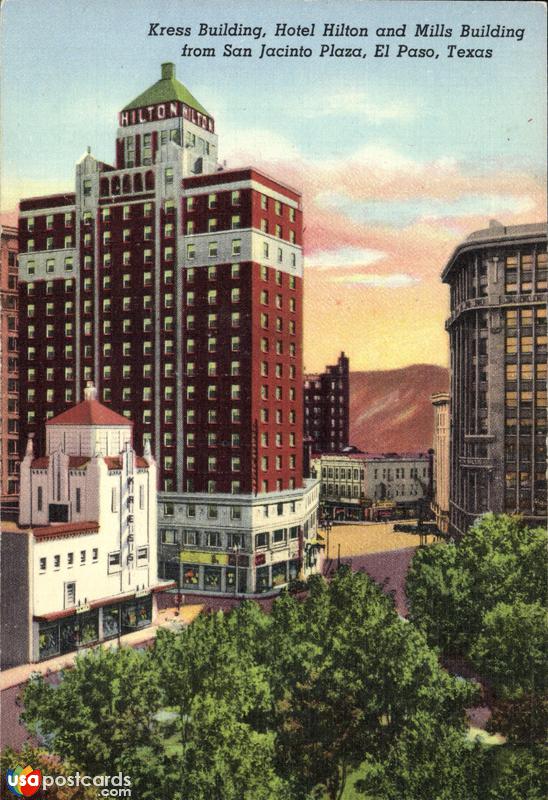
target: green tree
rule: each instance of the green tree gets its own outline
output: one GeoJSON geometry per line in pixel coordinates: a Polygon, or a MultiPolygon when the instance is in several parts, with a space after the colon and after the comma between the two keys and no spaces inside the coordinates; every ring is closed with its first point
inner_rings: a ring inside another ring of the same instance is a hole
{"type": "Polygon", "coordinates": [[[161,733],[154,714],[163,706],[163,695],[160,676],[148,652],[125,648],[110,650],[99,648],[76,659],[73,669],[63,672],[61,682],[57,685],[50,684],[40,675],[32,677],[24,693],[24,711],[22,718],[30,731],[38,735],[45,734],[49,747],[62,758],[77,763],[90,775],[114,774],[123,768],[127,748],[147,745],[161,733]]]}
{"type": "Polygon", "coordinates": [[[444,654],[459,653],[466,656],[482,630],[484,615],[500,602],[511,604],[515,602],[538,603],[545,607],[548,600],[548,586],[545,579],[546,549],[548,542],[548,530],[529,528],[517,518],[503,515],[486,514],[471,528],[458,546],[441,544],[426,548],[419,548],[414,555],[407,579],[406,590],[410,608],[410,619],[425,633],[430,644],[438,646],[444,654]]]}
{"type": "Polygon", "coordinates": [[[538,603],[526,603],[518,599],[513,603],[500,602],[483,616],[483,627],[470,649],[470,657],[479,672],[487,678],[499,696],[505,699],[517,699],[526,694],[539,694],[546,691],[548,663],[545,656],[548,651],[548,612],[538,603]]]}

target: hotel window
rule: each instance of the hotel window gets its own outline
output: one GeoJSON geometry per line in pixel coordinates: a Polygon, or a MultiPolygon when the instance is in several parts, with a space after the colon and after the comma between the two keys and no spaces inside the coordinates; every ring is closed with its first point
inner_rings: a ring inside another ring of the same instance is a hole
{"type": "Polygon", "coordinates": [[[194,210],[195,198],[193,196],[186,198],[186,208],[189,212],[194,210]]]}
{"type": "Polygon", "coordinates": [[[241,443],[241,437],[239,433],[232,433],[231,436],[231,447],[239,447],[241,443]]]}
{"type": "Polygon", "coordinates": [[[268,363],[264,361],[261,364],[260,372],[261,376],[268,376],[268,363]]]}
{"type": "Polygon", "coordinates": [[[143,424],[147,425],[151,423],[151,417],[152,417],[150,409],[145,409],[143,412],[143,424]]]}
{"type": "Polygon", "coordinates": [[[174,248],[171,246],[166,246],[164,249],[164,260],[169,262],[173,261],[174,255],[174,248]]]}
{"type": "Polygon", "coordinates": [[[240,215],[233,215],[231,218],[231,227],[234,231],[234,229],[239,229],[241,226],[241,219],[240,215]]]}
{"type": "Polygon", "coordinates": [[[208,207],[209,209],[213,209],[217,207],[217,195],[215,194],[209,194],[208,197],[208,207]]]}
{"type": "Polygon", "coordinates": [[[217,376],[217,362],[215,361],[209,361],[208,363],[207,372],[208,376],[213,377],[217,376]]]}
{"type": "Polygon", "coordinates": [[[215,409],[209,409],[208,412],[208,423],[211,424],[216,424],[217,422],[217,410],[215,409]]]}
{"type": "Polygon", "coordinates": [[[152,261],[152,250],[148,248],[147,248],[145,249],[144,250],[144,263],[151,263],[152,261]]]}
{"type": "Polygon", "coordinates": [[[212,241],[214,242],[209,242],[208,247],[208,254],[209,258],[213,258],[217,257],[218,253],[218,245],[217,241],[212,241]]]}
{"type": "Polygon", "coordinates": [[[174,227],[172,223],[167,223],[164,228],[164,232],[165,238],[172,238],[174,234],[174,227]]]}
{"type": "Polygon", "coordinates": [[[260,318],[260,324],[263,329],[267,329],[269,324],[269,320],[268,315],[269,314],[261,313],[260,318]]]}
{"type": "Polygon", "coordinates": [[[232,240],[232,255],[240,255],[241,253],[241,239],[236,239],[232,240]]]}
{"type": "Polygon", "coordinates": [[[186,305],[189,306],[193,306],[195,302],[195,292],[193,291],[187,291],[186,296],[186,305]]]}
{"type": "Polygon", "coordinates": [[[282,229],[280,225],[276,225],[275,228],[275,236],[278,238],[282,238],[282,229]]]}
{"type": "Polygon", "coordinates": [[[168,185],[173,183],[173,169],[172,167],[168,167],[164,169],[165,184],[168,185]]]}
{"type": "Polygon", "coordinates": [[[231,302],[234,303],[238,303],[240,300],[240,289],[236,287],[231,290],[231,302]]]}
{"type": "Polygon", "coordinates": [[[194,244],[187,244],[186,252],[187,258],[187,259],[191,260],[195,259],[196,255],[196,248],[194,244]]]}
{"type": "Polygon", "coordinates": [[[207,396],[209,400],[216,400],[217,398],[217,386],[213,384],[209,384],[207,390],[207,396]]]}
{"type": "Polygon", "coordinates": [[[213,447],[215,447],[217,443],[217,434],[214,432],[209,432],[208,435],[208,446],[213,447]]]}
{"type": "Polygon", "coordinates": [[[208,472],[215,472],[217,469],[217,460],[216,456],[209,456],[208,459],[208,472]]]}
{"type": "Polygon", "coordinates": [[[71,247],[72,245],[72,236],[70,235],[65,235],[64,240],[64,247],[67,248],[71,247]]]}
{"type": "Polygon", "coordinates": [[[164,283],[169,285],[173,283],[173,270],[165,270],[163,275],[164,279],[164,283]]]}
{"type": "Polygon", "coordinates": [[[101,212],[101,214],[102,220],[107,222],[110,221],[111,213],[111,212],[110,208],[103,208],[101,212]]]}
{"type": "Polygon", "coordinates": [[[264,233],[268,233],[268,220],[265,219],[261,219],[260,226],[260,231],[264,233]]]}
{"type": "Polygon", "coordinates": [[[165,308],[169,308],[173,307],[173,297],[174,297],[172,293],[166,293],[164,296],[164,306],[165,308]]]}
{"type": "Polygon", "coordinates": [[[290,222],[295,222],[296,216],[295,208],[291,207],[289,207],[289,218],[290,222]]]}
{"type": "Polygon", "coordinates": [[[186,235],[190,235],[194,234],[195,228],[195,224],[193,220],[190,220],[186,222],[186,235]]]}
{"type": "Polygon", "coordinates": [[[208,221],[208,232],[213,232],[217,231],[218,227],[218,222],[217,218],[210,218],[208,221]]]}
{"type": "Polygon", "coordinates": [[[261,435],[261,446],[266,447],[268,447],[268,433],[266,432],[262,432],[261,435]]]}
{"type": "Polygon", "coordinates": [[[212,305],[217,303],[217,290],[213,289],[212,290],[208,290],[208,305],[212,305]]]}
{"type": "Polygon", "coordinates": [[[267,210],[268,208],[268,199],[266,195],[262,194],[261,195],[261,209],[263,210],[267,210]]]}
{"type": "Polygon", "coordinates": [[[283,250],[282,248],[278,248],[277,255],[277,261],[278,263],[282,263],[283,261],[283,250]]]}
{"type": "Polygon", "coordinates": [[[235,424],[240,423],[241,419],[241,413],[239,408],[232,408],[231,411],[231,422],[235,424]]]}
{"type": "MultiPolygon", "coordinates": [[[[143,236],[144,240],[150,240],[152,237],[152,226],[148,225],[144,227],[143,236]]],[[[125,228],[124,233],[124,241],[128,241],[130,238],[130,230],[125,228]]]]}
{"type": "Polygon", "coordinates": [[[263,471],[267,471],[268,469],[268,456],[262,456],[261,461],[261,468],[263,471]]]}
{"type": "Polygon", "coordinates": [[[90,255],[85,255],[84,258],[84,269],[87,270],[91,269],[92,265],[92,256],[90,255]]]}
{"type": "Polygon", "coordinates": [[[232,312],[231,315],[231,327],[234,328],[239,328],[240,326],[240,322],[241,318],[239,312],[232,312]]]}
{"type": "Polygon", "coordinates": [[[240,265],[238,264],[232,264],[231,267],[231,277],[232,279],[236,279],[240,277],[240,265]]]}
{"type": "Polygon", "coordinates": [[[193,339],[187,339],[186,349],[187,353],[194,353],[195,351],[195,340],[193,339]]]}
{"type": "MultiPolygon", "coordinates": [[[[296,235],[294,231],[292,229],[289,233],[289,239],[290,243],[295,244],[296,240],[296,235]]],[[[295,265],[293,264],[292,264],[293,266],[295,265]]],[[[294,253],[293,256],[294,258],[294,253]]]]}
{"type": "Polygon", "coordinates": [[[231,350],[232,352],[236,352],[240,350],[240,337],[234,336],[232,337],[231,338],[231,350]]]}
{"type": "Polygon", "coordinates": [[[47,259],[46,262],[46,272],[49,273],[53,273],[55,269],[55,260],[53,259],[47,259]]]}
{"type": "MultiPolygon", "coordinates": [[[[269,258],[269,245],[267,242],[263,242],[263,257],[265,258],[269,258]]],[[[267,276],[262,279],[267,279],[267,276]]]]}
{"type": "Polygon", "coordinates": [[[239,190],[233,190],[231,193],[231,199],[232,205],[238,205],[240,204],[241,194],[239,190]]]}
{"type": "Polygon", "coordinates": [[[35,273],[35,262],[30,260],[27,264],[27,274],[30,275],[34,275],[35,273]]]}
{"type": "Polygon", "coordinates": [[[239,376],[240,374],[240,362],[238,361],[233,361],[232,360],[231,365],[230,373],[232,377],[239,376]]]}
{"type": "Polygon", "coordinates": [[[295,289],[296,287],[296,280],[295,276],[291,275],[289,277],[289,288],[291,289],[295,289]]]}
{"type": "Polygon", "coordinates": [[[64,260],[64,267],[65,271],[69,272],[73,270],[73,257],[71,256],[66,256],[64,260]]]}
{"type": "Polygon", "coordinates": [[[29,217],[28,219],[27,217],[27,231],[30,232],[34,231],[34,219],[33,217],[29,217]]]}
{"type": "MultiPolygon", "coordinates": [[[[208,480],[207,487],[207,491],[212,494],[216,492],[216,481],[214,480],[208,480]]],[[[212,518],[216,518],[216,515],[215,517],[212,518]]]]}
{"type": "Polygon", "coordinates": [[[283,274],[280,270],[276,270],[275,274],[276,284],[282,286],[283,274]]]}
{"type": "Polygon", "coordinates": [[[240,384],[232,384],[231,387],[231,399],[234,400],[239,400],[240,398],[241,391],[240,386],[240,384]]]}

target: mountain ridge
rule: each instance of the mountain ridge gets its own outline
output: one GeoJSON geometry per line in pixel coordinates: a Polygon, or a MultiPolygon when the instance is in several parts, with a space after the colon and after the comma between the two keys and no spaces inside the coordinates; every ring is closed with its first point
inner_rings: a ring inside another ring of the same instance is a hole
{"type": "Polygon", "coordinates": [[[365,451],[374,452],[404,452],[423,451],[432,447],[434,418],[431,395],[438,392],[447,392],[449,387],[449,368],[431,364],[414,364],[409,366],[396,369],[364,371],[350,371],[350,443],[365,451]]]}

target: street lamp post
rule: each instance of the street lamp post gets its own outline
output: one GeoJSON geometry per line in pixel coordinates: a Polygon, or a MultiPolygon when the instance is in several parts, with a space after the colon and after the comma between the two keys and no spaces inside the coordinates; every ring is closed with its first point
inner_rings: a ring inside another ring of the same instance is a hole
{"type": "Polygon", "coordinates": [[[238,588],[238,580],[239,574],[238,576],[239,556],[239,549],[241,548],[236,544],[232,547],[235,555],[235,579],[234,594],[236,598],[238,588]]]}

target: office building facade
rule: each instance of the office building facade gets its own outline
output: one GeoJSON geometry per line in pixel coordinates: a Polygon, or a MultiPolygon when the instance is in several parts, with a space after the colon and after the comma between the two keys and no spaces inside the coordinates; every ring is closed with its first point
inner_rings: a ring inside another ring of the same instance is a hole
{"type": "Polygon", "coordinates": [[[305,439],[309,439],[314,452],[339,452],[349,445],[349,359],[342,351],[335,365],[327,366],[323,373],[304,375],[304,427],[305,439]]]}
{"type": "Polygon", "coordinates": [[[451,354],[451,425],[449,533],[461,537],[479,516],[486,512],[519,514],[530,524],[546,525],[547,516],[546,484],[547,388],[547,227],[545,223],[506,227],[493,221],[488,229],[475,232],[456,248],[442,274],[442,280],[450,286],[451,314],[446,325],[449,334],[451,354]]]}
{"type": "Polygon", "coordinates": [[[449,510],[449,476],[450,442],[450,396],[447,392],[433,394],[431,398],[434,412],[433,465],[433,494],[431,508],[438,530],[444,534],[448,532],[449,510]]]}

